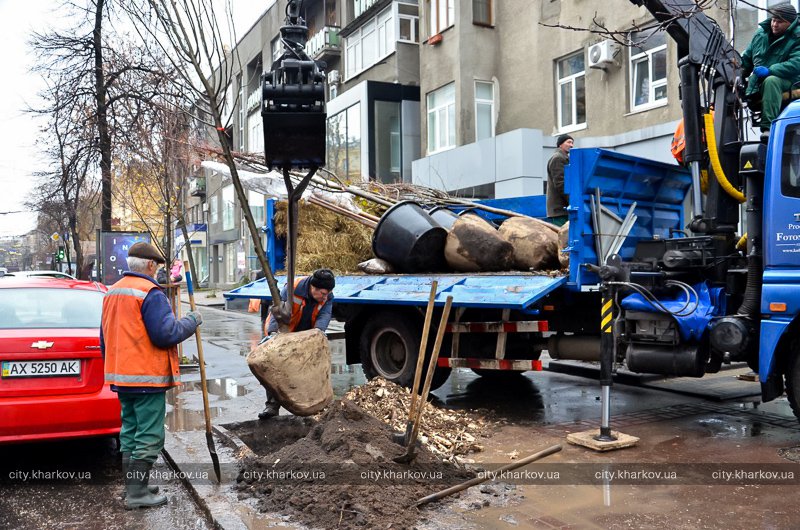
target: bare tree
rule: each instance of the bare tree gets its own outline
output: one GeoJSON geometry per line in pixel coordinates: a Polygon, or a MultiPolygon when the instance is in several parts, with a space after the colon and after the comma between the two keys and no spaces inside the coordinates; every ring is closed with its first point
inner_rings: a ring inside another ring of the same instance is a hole
{"type": "Polygon", "coordinates": [[[92,143],[98,154],[102,186],[101,199],[101,226],[104,231],[111,230],[112,165],[115,137],[124,125],[121,118],[126,114],[114,112],[124,102],[136,101],[147,105],[166,85],[165,76],[151,60],[151,56],[115,35],[110,35],[106,30],[112,19],[110,0],[87,0],[80,5],[77,0],[65,2],[62,7],[74,23],[71,29],[33,34],[31,43],[39,59],[34,70],[43,74],[45,78],[59,77],[59,84],[65,91],[60,103],[71,108],[79,104],[92,111],[87,122],[95,133],[96,141],[92,143]]]}
{"type": "MultiPolygon", "coordinates": [[[[69,234],[75,251],[76,275],[80,277],[83,271],[84,257],[80,242],[87,233],[80,225],[80,214],[95,196],[93,178],[97,163],[96,141],[91,128],[86,126],[93,116],[92,109],[85,106],[85,101],[70,98],[65,90],[63,76],[47,86],[42,95],[44,100],[50,103],[49,107],[40,111],[48,117],[46,125],[42,128],[39,142],[44,148],[44,153],[50,161],[51,170],[39,172],[40,182],[28,204],[39,211],[55,226],[58,234],[69,234]]],[[[71,263],[70,246],[65,242],[67,263],[71,263]]]]}
{"type": "MultiPolygon", "coordinates": [[[[214,129],[221,148],[223,157],[230,170],[233,185],[242,208],[261,267],[265,274],[275,307],[280,306],[280,295],[274,275],[266,259],[263,245],[253,219],[246,193],[241,183],[230,144],[230,139],[226,132],[229,125],[230,116],[225,116],[226,111],[231,112],[235,105],[225,105],[226,95],[233,85],[235,72],[242,68],[236,51],[230,52],[223,39],[219,21],[223,20],[232,30],[231,16],[218,17],[211,0],[148,0],[147,7],[141,8],[130,6],[132,16],[140,21],[137,26],[146,40],[154,40],[169,58],[177,74],[174,79],[178,87],[195,100],[199,119],[214,129]]],[[[180,222],[185,226],[185,219],[180,222]]]]}

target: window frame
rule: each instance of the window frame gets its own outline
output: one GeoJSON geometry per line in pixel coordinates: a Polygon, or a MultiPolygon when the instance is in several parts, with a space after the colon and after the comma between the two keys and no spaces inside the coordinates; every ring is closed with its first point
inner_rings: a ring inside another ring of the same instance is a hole
{"type": "Polygon", "coordinates": [[[232,183],[222,188],[221,192],[222,204],[222,230],[225,231],[232,230],[236,228],[235,219],[235,194],[232,183]],[[231,195],[231,200],[226,200],[227,195],[231,195]]]}
{"type": "Polygon", "coordinates": [[[421,39],[419,8],[418,3],[414,3],[402,1],[393,2],[394,15],[396,19],[395,30],[395,40],[399,42],[415,44],[419,44],[421,39]],[[410,25],[413,40],[402,39],[401,36],[400,25],[402,20],[408,20],[410,25]],[[400,5],[416,8],[416,15],[405,13],[400,13],[400,5]]]}
{"type": "Polygon", "coordinates": [[[426,96],[426,106],[427,128],[427,147],[428,155],[434,154],[452,149],[457,146],[456,131],[455,105],[456,99],[455,82],[450,82],[430,92],[426,96]],[[444,122],[447,126],[444,137],[448,139],[446,144],[439,144],[441,121],[437,119],[434,124],[436,130],[433,131],[431,116],[436,115],[441,111],[444,111],[444,122]],[[431,99],[438,92],[452,89],[452,100],[448,100],[445,104],[431,107],[431,99]],[[451,125],[449,120],[452,110],[453,122],[451,125]],[[434,144],[430,143],[433,138],[434,144]],[[451,135],[453,141],[450,143],[451,135]]]}
{"type": "Polygon", "coordinates": [[[496,107],[495,102],[496,100],[495,83],[492,81],[479,80],[475,79],[473,84],[474,92],[475,139],[477,141],[494,137],[496,134],[495,122],[496,123],[495,109],[496,107]],[[479,138],[479,115],[478,111],[479,105],[488,105],[490,109],[490,126],[491,132],[489,136],[485,138],[479,138]],[[489,100],[478,97],[478,85],[481,84],[491,86],[492,92],[492,99],[489,100]]]}
{"type": "Polygon", "coordinates": [[[654,63],[653,57],[655,54],[663,51],[665,55],[665,62],[668,66],[668,51],[666,39],[664,43],[654,47],[639,52],[634,55],[634,47],[629,48],[629,58],[628,63],[629,77],[629,98],[630,112],[632,113],[649,110],[667,105],[669,101],[668,92],[668,87],[669,67],[665,68],[665,73],[664,77],[656,82],[653,81],[654,63]],[[646,103],[636,104],[636,84],[635,77],[636,65],[645,61],[647,62],[648,74],[648,99],[646,103]],[[655,100],[655,91],[660,87],[665,87],[665,97],[655,100]]]}
{"type": "Polygon", "coordinates": [[[564,62],[579,55],[584,55],[584,50],[579,51],[560,58],[555,61],[556,95],[556,127],[558,131],[562,133],[571,132],[587,128],[587,119],[584,114],[584,122],[578,124],[577,109],[577,79],[583,76],[584,82],[584,107],[586,104],[585,92],[586,82],[586,61],[584,56],[583,70],[560,78],[560,65],[564,62]],[[572,110],[571,123],[565,125],[562,113],[562,85],[571,84],[572,110]]]}

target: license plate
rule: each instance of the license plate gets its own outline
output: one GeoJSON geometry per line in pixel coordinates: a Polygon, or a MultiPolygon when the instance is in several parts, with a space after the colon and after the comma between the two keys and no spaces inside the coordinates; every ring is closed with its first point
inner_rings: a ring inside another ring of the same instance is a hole
{"type": "Polygon", "coordinates": [[[54,360],[52,361],[3,361],[1,367],[1,372],[2,378],[20,378],[43,377],[76,376],[80,376],[81,372],[81,360],[54,360]]]}

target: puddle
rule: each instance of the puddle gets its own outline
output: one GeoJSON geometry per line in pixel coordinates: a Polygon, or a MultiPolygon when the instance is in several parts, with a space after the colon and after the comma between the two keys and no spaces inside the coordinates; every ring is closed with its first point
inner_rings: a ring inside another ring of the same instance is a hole
{"type": "MultiPolygon", "coordinates": [[[[168,408],[165,421],[167,428],[173,432],[182,431],[201,430],[205,429],[205,421],[200,381],[185,382],[182,386],[167,392],[166,397],[168,408]]],[[[214,404],[246,395],[249,391],[234,379],[229,378],[207,379],[210,405],[209,410],[212,420],[221,413],[222,408],[214,404]]]]}

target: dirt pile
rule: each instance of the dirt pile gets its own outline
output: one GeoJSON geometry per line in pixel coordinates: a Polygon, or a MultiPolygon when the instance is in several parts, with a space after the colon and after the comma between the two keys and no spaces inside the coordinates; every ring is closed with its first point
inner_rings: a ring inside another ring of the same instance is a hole
{"type": "MultiPolygon", "coordinates": [[[[425,409],[420,428],[420,439],[427,448],[447,460],[454,460],[454,457],[484,450],[480,440],[491,435],[496,425],[488,416],[477,411],[451,410],[440,409],[428,404],[425,409]]],[[[375,417],[383,421],[397,432],[405,432],[411,397],[410,390],[380,378],[376,378],[363,385],[351,389],[344,397],[354,402],[375,417]]]]}
{"type": "MultiPolygon", "coordinates": [[[[349,400],[341,400],[334,403],[312,423],[306,435],[265,455],[245,457],[236,483],[241,495],[257,498],[258,509],[263,512],[288,514],[303,524],[316,528],[412,528],[422,512],[412,505],[417,499],[473,477],[471,473],[444,463],[424,447],[419,448],[417,460],[407,465],[397,464],[391,459],[404,453],[405,449],[391,440],[392,430],[349,400]]],[[[293,417],[280,417],[271,419],[269,428],[279,435],[282,421],[294,421],[293,417]]]]}

